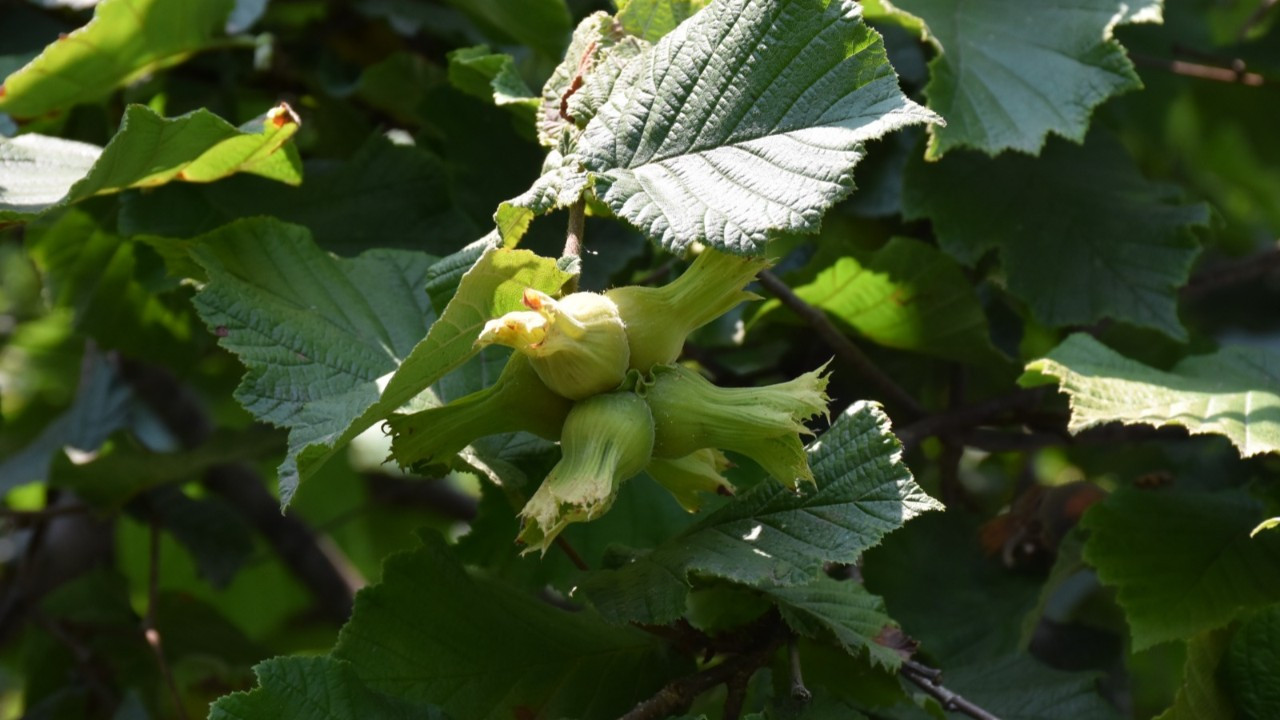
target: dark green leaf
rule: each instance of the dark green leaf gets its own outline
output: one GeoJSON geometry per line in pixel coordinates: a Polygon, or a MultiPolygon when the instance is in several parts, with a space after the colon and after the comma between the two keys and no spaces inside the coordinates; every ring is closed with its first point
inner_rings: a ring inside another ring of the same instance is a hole
{"type": "Polygon", "coordinates": [[[1225,625],[1249,608],[1280,601],[1280,536],[1264,533],[1250,539],[1249,532],[1263,516],[1259,505],[1238,490],[1216,493],[1120,491],[1088,511],[1082,525],[1091,532],[1085,547],[1084,559],[1096,568],[1101,582],[1117,588],[1119,602],[1129,621],[1134,648],[1140,650],[1168,640],[1183,639],[1225,625]]]}
{"type": "Polygon", "coordinates": [[[965,264],[974,264],[991,249],[998,249],[1011,291],[1028,303],[1037,320],[1050,325],[1085,325],[1109,318],[1156,329],[1181,341],[1187,336],[1176,314],[1176,289],[1185,282],[1199,247],[1188,228],[1207,224],[1207,207],[1180,202],[1178,189],[1145,180],[1118,143],[1107,135],[1095,132],[1081,148],[1062,141],[1049,142],[1039,159],[1012,153],[993,159],[973,153],[958,153],[931,164],[918,157],[909,162],[904,180],[903,213],[907,219],[929,218],[942,248],[965,264]]]}
{"type": "Polygon", "coordinates": [[[1203,718],[1214,718],[1218,720],[1231,720],[1235,715],[1227,688],[1222,685],[1219,679],[1222,664],[1227,655],[1229,635],[1225,630],[1200,634],[1192,638],[1187,644],[1186,658],[1181,683],[1172,706],[1158,716],[1155,720],[1199,720],[1203,718]]]}
{"type": "Polygon", "coordinates": [[[453,717],[502,720],[526,714],[538,717],[616,718],[639,699],[657,690],[670,675],[683,671],[686,665],[667,656],[661,643],[634,629],[609,627],[587,612],[570,613],[494,584],[469,578],[440,539],[427,535],[422,549],[390,558],[381,584],[359,593],[351,622],[343,630],[333,657],[349,661],[368,687],[411,702],[438,704],[453,717]]]}
{"type": "Polygon", "coordinates": [[[954,147],[972,147],[993,155],[1007,149],[1038,154],[1049,132],[1083,142],[1094,107],[1109,97],[1142,87],[1123,47],[1111,37],[1116,24],[1161,21],[1161,0],[1141,0],[1133,4],[1112,0],[1022,2],[1018,0],[970,0],[960,11],[952,0],[892,0],[892,7],[923,22],[925,35],[939,53],[929,65],[931,77],[925,89],[929,107],[946,119],[947,125],[931,127],[928,157],[935,160],[954,147]]]}
{"type": "Polygon", "coordinates": [[[865,650],[874,664],[889,668],[897,668],[902,658],[896,651],[876,642],[883,632],[897,626],[887,614],[882,599],[868,592],[860,583],[835,580],[823,575],[814,582],[806,585],[787,587],[762,587],[761,592],[776,603],[783,617],[795,632],[814,637],[828,631],[844,649],[857,657],[865,650]]]}
{"type": "Polygon", "coordinates": [[[306,226],[321,247],[349,257],[376,247],[412,249],[441,254],[452,252],[479,235],[474,225],[453,206],[445,167],[437,157],[417,147],[391,144],[384,136],[374,134],[349,160],[339,163],[320,161],[306,163],[306,178],[300,187],[291,187],[249,176],[238,176],[205,186],[171,185],[146,194],[131,194],[124,197],[120,226],[126,235],[142,234],[185,238],[207,233],[234,219],[268,214],[285,221],[306,226]]]}
{"type": "Polygon", "coordinates": [[[1230,695],[1244,720],[1263,720],[1274,716],[1280,709],[1280,603],[1263,610],[1243,623],[1232,638],[1226,658],[1226,674],[1230,695]]]}
{"type": "Polygon", "coordinates": [[[390,698],[369,688],[361,682],[349,663],[326,657],[302,657],[295,656],[270,659],[254,668],[261,686],[250,692],[227,695],[213,705],[209,716],[210,720],[342,720],[444,720],[445,716],[438,709],[390,698]]]}

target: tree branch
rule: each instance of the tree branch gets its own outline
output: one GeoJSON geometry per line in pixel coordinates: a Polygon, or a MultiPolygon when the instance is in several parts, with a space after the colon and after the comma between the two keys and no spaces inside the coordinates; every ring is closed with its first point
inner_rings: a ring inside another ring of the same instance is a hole
{"type": "Polygon", "coordinates": [[[940,671],[907,659],[901,667],[899,674],[939,701],[943,708],[950,712],[959,712],[977,720],[1001,720],[996,716],[942,685],[940,671]]]}
{"type": "Polygon", "coordinates": [[[561,535],[556,536],[554,543],[566,556],[573,565],[579,570],[583,572],[590,572],[590,567],[588,564],[576,550],[568,540],[561,535]]]}
{"type": "Polygon", "coordinates": [[[1243,61],[1237,60],[1232,63],[1233,67],[1228,68],[1176,60],[1170,60],[1131,52],[1130,58],[1136,65],[1162,69],[1174,74],[1192,78],[1225,83],[1236,83],[1253,87],[1265,85],[1265,79],[1263,75],[1245,70],[1243,61]]]}
{"type": "MultiPolygon", "coordinates": [[[[204,485],[236,509],[266,539],[285,565],[311,592],[315,601],[327,618],[338,624],[344,623],[350,615],[354,594],[360,583],[345,566],[345,560],[324,543],[308,524],[294,516],[282,515],[277,499],[266,489],[263,477],[247,465],[237,463],[214,466],[205,473],[204,485]]],[[[154,410],[185,447],[194,448],[204,443],[212,432],[213,424],[194,392],[169,371],[138,360],[123,359],[121,370],[138,397],[154,410]]]]}
{"type": "Polygon", "coordinates": [[[904,427],[894,432],[909,451],[928,437],[965,432],[988,423],[1002,416],[1027,412],[1038,407],[1052,390],[1049,386],[1029,389],[1021,389],[1013,393],[980,403],[931,415],[904,427]]]}
{"type": "Polygon", "coordinates": [[[1194,302],[1221,289],[1255,281],[1280,268],[1280,247],[1276,247],[1253,256],[1225,263],[1197,274],[1180,290],[1180,296],[1183,301],[1194,302]]]}
{"type": "Polygon", "coordinates": [[[304,522],[294,516],[282,514],[277,500],[265,487],[263,477],[244,464],[224,464],[210,469],[205,477],[204,485],[236,508],[269,543],[285,565],[311,592],[314,600],[328,619],[338,624],[345,623],[350,614],[355,593],[361,583],[349,572],[344,572],[339,561],[320,542],[320,537],[304,522]]]}
{"type": "Polygon", "coordinates": [[[569,217],[565,243],[562,256],[569,257],[580,257],[584,241],[585,225],[585,200],[580,199],[569,207],[569,217]]]}
{"type": "Polygon", "coordinates": [[[872,384],[886,400],[898,406],[910,417],[921,417],[926,413],[916,400],[891,378],[877,367],[871,359],[834,325],[824,312],[801,299],[784,282],[771,272],[764,270],[758,274],[758,279],[764,287],[810,326],[835,352],[841,362],[851,367],[865,380],[872,384]]]}
{"type": "Polygon", "coordinates": [[[748,677],[768,662],[774,653],[785,641],[785,633],[776,632],[767,638],[763,646],[751,652],[734,656],[715,666],[697,673],[670,682],[651,697],[638,704],[629,712],[622,716],[620,720],[659,720],[686,710],[699,695],[721,684],[729,683],[744,673],[748,677]]]}

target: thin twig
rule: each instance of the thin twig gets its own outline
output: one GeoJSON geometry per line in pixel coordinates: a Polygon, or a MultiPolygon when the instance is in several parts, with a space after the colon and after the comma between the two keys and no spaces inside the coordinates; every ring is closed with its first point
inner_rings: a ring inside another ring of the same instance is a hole
{"type": "Polygon", "coordinates": [[[590,572],[590,567],[568,540],[561,535],[559,535],[555,538],[554,543],[566,556],[575,567],[581,571],[586,572],[590,572]]]}
{"type": "Polygon", "coordinates": [[[103,669],[94,662],[92,651],[77,639],[67,632],[54,620],[38,609],[34,609],[30,614],[36,624],[47,632],[57,642],[68,650],[90,690],[104,710],[111,712],[119,705],[119,701],[104,674],[103,669]]]}
{"type": "Polygon", "coordinates": [[[809,703],[812,699],[812,694],[803,683],[802,668],[798,645],[794,637],[788,640],[788,648],[790,675],[790,695],[793,700],[800,703],[809,703]]]}
{"type": "Polygon", "coordinates": [[[944,709],[950,712],[959,712],[977,720],[1001,720],[997,716],[987,711],[942,685],[940,671],[907,660],[900,669],[899,674],[918,686],[928,694],[938,700],[944,709]]]}
{"type": "Polygon", "coordinates": [[[579,200],[569,206],[569,217],[565,243],[562,255],[566,257],[580,257],[583,245],[585,228],[585,200],[579,200]]]}
{"type": "Polygon", "coordinates": [[[152,650],[165,683],[172,697],[177,716],[182,720],[188,720],[188,716],[170,667],[166,659],[161,636],[156,626],[156,613],[159,577],[161,533],[158,522],[154,517],[150,524],[149,572],[147,608],[143,623],[144,636],[152,650]]]}
{"type": "Polygon", "coordinates": [[[1225,83],[1236,83],[1252,87],[1263,86],[1266,80],[1261,74],[1245,71],[1242,62],[1237,61],[1233,63],[1234,67],[1226,68],[1177,60],[1173,60],[1131,53],[1130,57],[1136,65],[1162,69],[1177,75],[1199,79],[1225,83]]]}
{"type": "Polygon", "coordinates": [[[1051,390],[1047,386],[1029,389],[1021,389],[1013,393],[980,403],[947,411],[926,417],[902,428],[895,433],[907,449],[912,449],[926,438],[970,430],[985,424],[1005,414],[1029,411],[1039,406],[1051,390]]]}
{"type": "Polygon", "coordinates": [[[212,467],[205,476],[203,485],[238,511],[266,540],[292,574],[307,587],[317,605],[331,622],[342,624],[349,618],[355,593],[359,588],[351,576],[320,543],[318,534],[307,524],[294,515],[281,514],[278,500],[266,489],[262,475],[245,463],[229,463],[212,467]]]}
{"type": "Polygon", "coordinates": [[[758,275],[758,279],[763,286],[803,320],[833,349],[842,362],[850,366],[869,382],[890,402],[897,405],[910,417],[922,417],[925,413],[917,401],[891,378],[877,367],[871,359],[834,325],[824,312],[801,299],[779,277],[764,269],[758,275]]]}
{"type": "Polygon", "coordinates": [[[48,507],[37,510],[20,510],[9,508],[0,508],[0,519],[6,519],[21,524],[45,520],[61,516],[82,514],[89,512],[89,507],[82,504],[48,507]]]}
{"type": "Polygon", "coordinates": [[[1195,276],[1181,289],[1180,296],[1183,301],[1196,301],[1218,290],[1255,281],[1280,268],[1280,247],[1276,247],[1256,255],[1222,264],[1204,271],[1195,276]]]}
{"type": "Polygon", "coordinates": [[[1236,39],[1238,43],[1246,40],[1251,30],[1265,19],[1268,13],[1280,4],[1280,0],[1262,0],[1259,5],[1242,24],[1237,33],[1236,39]]]}
{"type": "Polygon", "coordinates": [[[721,684],[727,683],[744,672],[749,676],[765,664],[785,639],[785,635],[778,631],[761,647],[753,652],[734,656],[715,666],[695,674],[677,679],[669,683],[652,696],[638,704],[629,712],[622,716],[620,720],[657,720],[685,711],[699,695],[721,684]]]}

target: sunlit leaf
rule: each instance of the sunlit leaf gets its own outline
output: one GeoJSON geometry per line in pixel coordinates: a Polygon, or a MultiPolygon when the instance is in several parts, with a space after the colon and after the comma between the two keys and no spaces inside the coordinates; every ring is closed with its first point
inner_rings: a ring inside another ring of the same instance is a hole
{"type": "Polygon", "coordinates": [[[37,58],[5,79],[0,89],[0,111],[19,117],[32,117],[98,100],[145,75],[181,62],[192,54],[208,47],[221,32],[234,4],[232,0],[104,0],[96,5],[94,17],[87,25],[52,42],[37,58]]]}
{"type": "Polygon", "coordinates": [[[243,171],[294,185],[302,182],[299,159],[286,143],[298,130],[298,120],[289,107],[283,104],[238,129],[205,109],[168,120],[142,105],[128,107],[119,131],[105,148],[74,141],[38,135],[24,135],[11,139],[0,139],[0,222],[29,219],[46,211],[99,195],[117,193],[129,188],[150,188],[176,181],[206,183],[243,171]]]}
{"type": "Polygon", "coordinates": [[[863,143],[904,126],[937,121],[937,116],[903,97],[879,35],[862,23],[860,7],[849,0],[770,0],[766,2],[722,0],[682,24],[624,68],[606,102],[587,127],[578,146],[586,168],[592,172],[596,194],[617,214],[666,248],[678,252],[697,240],[734,253],[761,254],[769,233],[778,231],[815,232],[826,209],[853,190],[852,168],[864,155],[863,143]]]}
{"type": "Polygon", "coordinates": [[[1086,334],[1073,334],[1045,358],[1029,363],[1023,384],[1040,383],[1051,377],[1070,398],[1072,411],[1068,429],[1074,432],[1111,422],[1157,426],[1181,425],[1194,434],[1220,434],[1226,436],[1245,457],[1280,450],[1280,356],[1259,348],[1226,347],[1213,354],[1188,357],[1168,371],[1158,370],[1122,356],[1086,334]]]}

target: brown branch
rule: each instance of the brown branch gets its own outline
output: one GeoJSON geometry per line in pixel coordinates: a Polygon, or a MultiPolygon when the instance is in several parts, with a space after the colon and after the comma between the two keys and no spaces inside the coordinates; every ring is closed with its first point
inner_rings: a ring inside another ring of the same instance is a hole
{"type": "Polygon", "coordinates": [[[1010,394],[980,403],[931,415],[904,427],[894,432],[909,451],[929,437],[966,432],[1007,415],[1027,412],[1038,407],[1051,392],[1049,386],[1029,389],[1022,389],[1010,394]]]}
{"type": "MultiPolygon", "coordinates": [[[[765,636],[764,644],[753,651],[728,658],[721,663],[703,671],[677,679],[669,683],[652,696],[638,704],[630,711],[622,716],[620,720],[658,720],[685,711],[699,695],[721,684],[734,683],[744,675],[748,678],[767,663],[774,653],[787,640],[784,632],[776,631],[769,636],[765,636]]],[[[726,718],[731,709],[726,702],[726,718]]]]}
{"type": "Polygon", "coordinates": [[[67,632],[54,620],[38,609],[33,609],[31,616],[36,625],[45,630],[57,642],[69,651],[77,668],[100,705],[108,712],[114,711],[120,703],[103,669],[94,660],[92,651],[76,638],[67,632]]]}
{"type": "Polygon", "coordinates": [[[919,687],[925,692],[936,699],[946,711],[962,713],[976,720],[1001,720],[997,716],[987,711],[941,684],[941,672],[909,660],[904,662],[899,671],[900,675],[919,687]]]}
{"type": "Polygon", "coordinates": [[[188,716],[180,693],[165,655],[161,636],[157,627],[155,616],[157,604],[159,578],[161,533],[157,520],[153,517],[150,524],[149,569],[146,612],[143,622],[144,636],[155,657],[163,679],[172,697],[176,713],[180,720],[188,720],[188,716]]]}
{"type": "Polygon", "coordinates": [[[350,614],[358,581],[350,572],[344,572],[340,562],[320,543],[320,538],[309,525],[294,516],[282,514],[277,500],[265,487],[264,478],[245,464],[223,464],[210,469],[204,479],[205,486],[235,508],[267,541],[291,573],[305,585],[326,617],[337,624],[345,623],[350,614]]]}
{"type": "Polygon", "coordinates": [[[1256,87],[1264,85],[1266,79],[1260,74],[1246,71],[1242,61],[1237,60],[1232,63],[1233,67],[1228,68],[1176,60],[1172,60],[1139,54],[1131,53],[1130,58],[1136,65],[1166,70],[1174,74],[1192,78],[1225,83],[1233,83],[1256,87]]]}
{"type": "Polygon", "coordinates": [[[886,400],[898,406],[910,417],[921,417],[926,413],[916,400],[891,378],[877,367],[871,359],[834,325],[824,312],[801,299],[779,277],[764,269],[758,275],[759,283],[810,326],[835,352],[841,362],[851,367],[864,379],[873,385],[886,400]]]}
{"type": "Polygon", "coordinates": [[[1247,258],[1231,261],[1206,270],[1193,277],[1180,291],[1181,300],[1189,302],[1193,302],[1222,289],[1255,281],[1280,268],[1280,247],[1276,247],[1247,258]]]}
{"type": "Polygon", "coordinates": [[[580,257],[583,245],[585,229],[585,201],[581,199],[569,206],[569,217],[565,243],[562,255],[566,257],[580,257]]]}
{"type": "Polygon", "coordinates": [[[577,569],[584,572],[590,572],[590,567],[568,540],[561,535],[557,535],[554,541],[555,546],[560,549],[577,569]]]}

